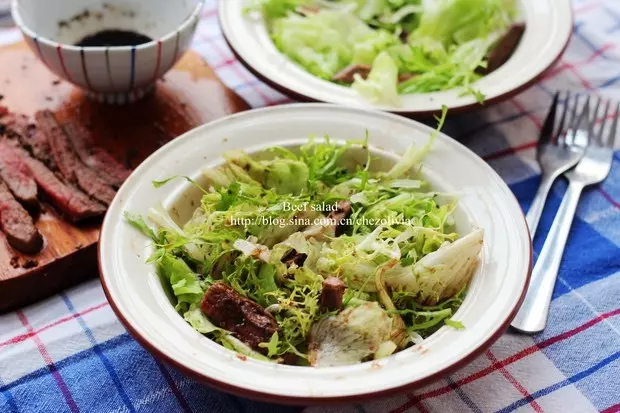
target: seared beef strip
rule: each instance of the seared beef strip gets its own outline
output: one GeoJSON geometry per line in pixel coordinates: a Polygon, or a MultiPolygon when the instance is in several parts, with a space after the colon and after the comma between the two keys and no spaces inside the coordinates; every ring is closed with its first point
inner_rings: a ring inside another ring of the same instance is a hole
{"type": "Polygon", "coordinates": [[[18,140],[24,148],[25,148],[37,159],[45,164],[53,171],[57,171],[58,168],[53,158],[47,136],[37,129],[35,124],[31,123],[26,115],[12,115],[6,125],[7,129],[7,135],[18,140]]]}
{"type": "MultiPolygon", "coordinates": [[[[354,83],[354,74],[359,74],[363,79],[367,78],[372,68],[370,65],[362,64],[351,64],[335,74],[332,78],[333,81],[337,81],[345,83],[354,83]]],[[[416,74],[408,73],[399,75],[398,80],[398,84],[410,79],[416,74]]]]}
{"type": "Polygon", "coordinates": [[[362,78],[366,79],[372,67],[370,65],[362,64],[351,64],[335,74],[332,78],[333,81],[337,81],[345,83],[354,83],[354,74],[359,74],[362,78]]]}
{"type": "Polygon", "coordinates": [[[0,180],[0,228],[4,233],[10,245],[16,249],[24,253],[31,254],[37,253],[43,247],[43,239],[36,227],[31,216],[28,213],[15,199],[4,182],[0,180]]]}
{"type": "Polygon", "coordinates": [[[329,213],[328,218],[336,223],[335,235],[339,236],[343,234],[345,229],[345,221],[350,215],[352,211],[352,205],[350,201],[342,200],[338,202],[336,210],[329,213]]]}
{"type": "Polygon", "coordinates": [[[30,172],[29,168],[24,164],[23,160],[12,151],[0,151],[0,179],[2,179],[17,200],[29,210],[35,212],[39,210],[39,203],[37,197],[37,186],[35,181],[30,172]]]}
{"type": "Polygon", "coordinates": [[[299,14],[303,16],[310,16],[315,15],[320,13],[320,7],[312,6],[305,6],[301,5],[303,6],[298,6],[295,11],[299,14]]]}
{"type": "Polygon", "coordinates": [[[499,41],[495,48],[491,51],[487,57],[488,60],[487,67],[480,71],[484,74],[491,73],[507,62],[514,52],[520,41],[526,28],[525,23],[513,23],[499,41]]]}
{"type": "Polygon", "coordinates": [[[287,267],[291,267],[293,264],[299,267],[303,266],[304,263],[307,258],[307,254],[299,253],[295,250],[293,249],[284,256],[281,260],[282,262],[286,264],[287,267]]]}
{"type": "Polygon", "coordinates": [[[408,40],[409,36],[409,32],[408,31],[403,29],[399,35],[399,40],[400,38],[401,42],[406,44],[408,40]]]}
{"type": "Polygon", "coordinates": [[[343,281],[338,278],[334,277],[329,277],[323,281],[321,293],[320,298],[320,303],[321,307],[330,310],[338,310],[342,308],[343,297],[345,289],[345,285],[343,281]]]}
{"type": "Polygon", "coordinates": [[[108,183],[97,175],[96,173],[81,162],[75,152],[69,139],[57,122],[52,111],[39,111],[35,116],[38,127],[48,138],[54,159],[64,177],[71,183],[75,183],[90,196],[107,205],[111,203],[116,193],[108,183]]]}
{"type": "Polygon", "coordinates": [[[410,79],[415,77],[416,75],[412,73],[407,73],[403,74],[400,74],[398,77],[398,83],[402,83],[405,82],[410,79]]]}
{"type": "Polygon", "coordinates": [[[106,181],[111,185],[118,188],[127,178],[131,174],[131,170],[127,169],[107,152],[100,148],[95,147],[90,136],[90,132],[82,125],[70,119],[62,125],[81,161],[87,166],[94,170],[106,181]]]}
{"type": "Polygon", "coordinates": [[[227,285],[219,281],[208,288],[201,303],[202,312],[213,322],[220,327],[233,333],[240,340],[249,346],[257,350],[261,350],[258,344],[269,341],[278,328],[276,320],[258,304],[240,295],[227,285]]]}
{"type": "Polygon", "coordinates": [[[0,152],[15,152],[16,156],[20,157],[24,163],[29,169],[32,176],[41,190],[45,193],[50,200],[55,206],[65,217],[73,222],[77,222],[89,218],[102,216],[105,212],[106,208],[80,191],[64,183],[40,161],[32,157],[26,150],[16,147],[5,141],[0,141],[0,152]]]}

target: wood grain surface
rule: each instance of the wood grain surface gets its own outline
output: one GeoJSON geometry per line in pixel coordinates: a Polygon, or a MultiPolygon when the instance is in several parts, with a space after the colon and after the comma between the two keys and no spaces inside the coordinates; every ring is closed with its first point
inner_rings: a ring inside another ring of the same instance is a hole
{"type": "MultiPolygon", "coordinates": [[[[13,112],[31,116],[40,109],[52,109],[60,121],[71,118],[88,128],[97,146],[105,149],[119,161],[133,169],[155,150],[170,140],[201,124],[248,108],[247,104],[237,95],[222,84],[208,65],[194,52],[187,53],[174,68],[158,83],[154,92],[137,103],[121,106],[112,106],[91,101],[82,91],[59,79],[40,62],[22,42],[0,49],[0,104],[6,106],[13,112]]],[[[0,233],[0,314],[46,297],[89,277],[97,275],[96,247],[101,220],[75,225],[63,221],[48,204],[43,204],[43,211],[36,219],[36,224],[45,240],[45,246],[39,254],[32,256],[21,254],[9,246],[4,236],[0,233]]]]}

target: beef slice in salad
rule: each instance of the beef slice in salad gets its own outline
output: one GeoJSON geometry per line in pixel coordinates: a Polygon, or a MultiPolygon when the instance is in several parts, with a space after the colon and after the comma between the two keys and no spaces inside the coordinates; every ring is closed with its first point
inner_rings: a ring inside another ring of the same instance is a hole
{"type": "Polygon", "coordinates": [[[320,298],[320,303],[321,307],[331,310],[338,310],[342,308],[342,302],[346,286],[346,284],[340,279],[336,277],[329,277],[323,280],[320,298]]]}
{"type": "Polygon", "coordinates": [[[263,342],[267,342],[278,329],[277,321],[258,304],[242,296],[221,281],[210,286],[203,297],[201,304],[202,311],[218,326],[230,332],[253,349],[259,349],[258,345],[263,342]]]}

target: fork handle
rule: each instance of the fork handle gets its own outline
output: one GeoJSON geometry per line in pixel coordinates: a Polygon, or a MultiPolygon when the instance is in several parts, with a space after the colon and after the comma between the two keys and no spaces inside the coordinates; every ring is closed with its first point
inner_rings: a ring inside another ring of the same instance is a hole
{"type": "Polygon", "coordinates": [[[562,257],[581,194],[584,187],[582,183],[570,182],[568,188],[532,273],[530,284],[523,304],[510,325],[521,332],[532,334],[540,332],[545,328],[550,304],[562,257]]]}
{"type": "Polygon", "coordinates": [[[533,241],[545,204],[546,200],[553,184],[559,175],[560,174],[547,174],[543,173],[540,184],[538,188],[535,196],[526,216],[526,220],[530,231],[530,235],[533,241]]]}

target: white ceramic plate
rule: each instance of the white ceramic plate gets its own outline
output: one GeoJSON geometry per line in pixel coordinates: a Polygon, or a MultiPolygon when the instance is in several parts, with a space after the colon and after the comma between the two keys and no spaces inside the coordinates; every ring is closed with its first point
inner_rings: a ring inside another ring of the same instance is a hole
{"type": "Polygon", "coordinates": [[[472,281],[468,295],[454,318],[463,322],[467,329],[459,331],[445,326],[419,345],[382,360],[353,366],[316,369],[267,363],[250,359],[245,360],[196,332],[174,311],[152,266],[144,263],[150,252],[147,239],[123,221],[123,211],[144,214],[159,201],[169,208],[176,207],[179,216],[187,217],[195,207],[190,206],[191,199],[199,199],[200,192],[185,182],[175,182],[156,190],[150,182],[178,175],[190,176],[200,181],[201,169],[220,164],[222,152],[240,148],[250,152],[277,145],[293,145],[306,142],[308,136],[328,134],[336,139],[362,138],[368,130],[370,146],[398,156],[412,143],[424,144],[432,130],[427,126],[392,114],[324,104],[297,104],[244,112],[200,127],[165,145],[136,169],[119,191],[104,220],[99,247],[99,258],[101,279],[108,298],[117,315],[137,339],[150,350],[187,374],[207,382],[221,389],[245,396],[283,403],[308,403],[358,401],[362,398],[391,393],[407,386],[421,385],[465,364],[489,346],[505,331],[523,297],[531,268],[531,245],[528,231],[521,209],[508,187],[488,165],[464,146],[444,135],[439,135],[432,151],[425,161],[423,172],[437,190],[463,194],[455,216],[459,232],[466,233],[475,225],[485,229],[485,242],[480,265],[472,281]]]}
{"type": "MultiPolygon", "coordinates": [[[[310,74],[278,51],[269,37],[262,18],[250,18],[243,11],[249,0],[228,0],[219,2],[219,15],[221,27],[226,40],[241,62],[260,79],[283,93],[304,101],[317,101],[373,108],[407,115],[426,114],[439,111],[444,104],[451,109],[464,110],[477,106],[474,96],[460,96],[461,90],[454,90],[434,93],[402,95],[402,106],[375,105],[364,100],[354,90],[318,78],[310,74]]],[[[486,95],[487,104],[508,98],[530,86],[560,57],[568,43],[572,30],[572,9],[570,0],[519,0],[526,29],[518,48],[508,62],[476,83],[475,87],[486,95]]]]}

